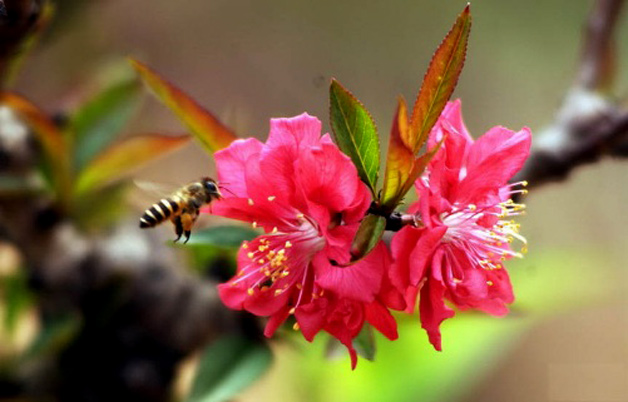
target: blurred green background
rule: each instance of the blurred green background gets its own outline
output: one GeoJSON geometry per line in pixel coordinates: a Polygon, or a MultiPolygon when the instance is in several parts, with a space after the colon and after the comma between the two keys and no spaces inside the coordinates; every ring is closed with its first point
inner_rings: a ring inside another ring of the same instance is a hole
{"type": "MultiPolygon", "coordinates": [[[[443,324],[443,353],[434,352],[415,318],[403,319],[398,342],[379,339],[376,363],[361,360],[355,373],[350,371],[347,357],[332,362],[324,359],[324,338],[310,346],[303,341],[275,343],[276,359],[273,368],[238,400],[325,401],[628,401],[628,271],[626,262],[628,216],[624,209],[628,203],[625,161],[609,159],[577,170],[566,182],[544,186],[527,197],[528,215],[522,220],[523,232],[531,243],[528,258],[509,264],[517,298],[510,316],[501,320],[472,313],[461,314],[443,324]]],[[[369,108],[383,134],[389,129],[397,94],[413,100],[430,58],[466,1],[343,1],[111,0],[86,3],[31,57],[19,79],[17,89],[51,112],[72,104],[97,72],[103,72],[128,55],[147,63],[198,100],[242,136],[266,137],[269,117],[291,116],[306,111],[321,118],[328,132],[328,84],[331,77],[337,78],[369,108]]],[[[575,73],[584,21],[593,1],[549,0],[542,2],[479,0],[470,5],[474,19],[466,65],[454,96],[462,98],[466,123],[476,137],[496,124],[515,129],[528,124],[536,133],[551,120],[575,73]]],[[[196,145],[192,145],[138,171],[138,178],[181,184],[213,172],[212,160],[196,145]]],[[[127,132],[182,132],[181,126],[164,107],[150,97],[127,132]]],[[[619,96],[625,96],[628,66],[628,28],[625,23],[618,36],[619,96]]],[[[159,228],[170,236],[170,226],[159,228]]]]}

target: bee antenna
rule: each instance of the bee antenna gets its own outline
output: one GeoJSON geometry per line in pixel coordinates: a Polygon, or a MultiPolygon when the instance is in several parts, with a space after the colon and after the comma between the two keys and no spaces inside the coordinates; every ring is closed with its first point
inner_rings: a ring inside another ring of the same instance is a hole
{"type": "Polygon", "coordinates": [[[220,187],[220,189],[226,191],[235,197],[236,195],[235,193],[228,188],[224,187],[220,187]]]}

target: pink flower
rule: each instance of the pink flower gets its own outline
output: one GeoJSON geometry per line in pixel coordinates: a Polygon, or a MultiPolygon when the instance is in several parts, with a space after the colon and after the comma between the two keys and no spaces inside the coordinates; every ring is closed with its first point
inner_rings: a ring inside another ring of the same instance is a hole
{"type": "Polygon", "coordinates": [[[333,143],[328,134],[321,136],[321,122],[305,113],[294,118],[272,119],[268,140],[264,144],[256,139],[238,140],[215,155],[219,181],[223,183],[225,198],[212,204],[213,213],[249,222],[265,231],[264,235],[242,245],[238,255],[238,273],[230,281],[219,286],[220,298],[232,309],[243,309],[257,315],[270,317],[264,333],[269,337],[293,313],[305,337],[310,341],[319,330],[327,331],[344,343],[351,352],[353,366],[357,360],[351,342],[366,320],[391,338],[397,338],[395,322],[385,306],[405,307],[384,276],[389,264],[389,252],[383,244],[358,263],[342,267],[350,261],[350,246],[359,225],[371,202],[369,190],[359,179],[355,166],[333,143]]]}
{"type": "Polygon", "coordinates": [[[502,262],[522,254],[512,249],[510,244],[515,238],[525,244],[525,239],[518,233],[519,227],[510,217],[520,214],[524,206],[515,203],[509,198],[512,193],[524,191],[513,188],[526,183],[508,184],[508,180],[521,168],[529,153],[531,134],[527,127],[517,133],[502,127],[494,127],[476,141],[471,138],[462,120],[459,100],[448,103],[431,133],[430,146],[434,146],[444,137],[443,147],[430,163],[425,175],[414,183],[420,199],[409,208],[409,213],[416,214],[420,223],[419,227],[405,227],[394,236],[391,245],[394,261],[391,275],[393,283],[406,292],[407,311],[412,312],[420,291],[419,308],[421,322],[435,348],[441,350],[440,322],[454,315],[454,311],[444,303],[446,299],[461,310],[478,309],[493,315],[502,316],[508,312],[506,305],[514,300],[511,283],[502,262]]]}

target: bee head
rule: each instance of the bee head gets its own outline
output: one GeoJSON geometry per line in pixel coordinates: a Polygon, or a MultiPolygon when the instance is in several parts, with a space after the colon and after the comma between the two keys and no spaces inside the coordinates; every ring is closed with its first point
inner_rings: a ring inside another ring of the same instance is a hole
{"type": "Polygon", "coordinates": [[[212,179],[208,177],[205,177],[200,180],[205,188],[211,195],[216,196],[216,198],[221,198],[222,196],[218,187],[217,183],[212,179]]]}

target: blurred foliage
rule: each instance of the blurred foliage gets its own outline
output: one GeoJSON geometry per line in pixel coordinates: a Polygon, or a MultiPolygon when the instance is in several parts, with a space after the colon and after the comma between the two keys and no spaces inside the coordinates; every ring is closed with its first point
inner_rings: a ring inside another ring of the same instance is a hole
{"type": "Polygon", "coordinates": [[[0,93],[0,103],[12,108],[33,131],[41,146],[45,157],[40,170],[58,204],[82,226],[111,223],[121,207],[125,186],[119,181],[131,170],[168,152],[175,150],[187,142],[189,136],[169,136],[161,134],[143,134],[119,139],[122,130],[132,116],[137,107],[141,93],[139,83],[128,75],[111,82],[77,108],[66,121],[60,124],[29,100],[12,92],[0,93]]]}
{"type": "Polygon", "coordinates": [[[33,295],[28,286],[25,271],[21,269],[16,269],[14,273],[0,277],[0,283],[2,291],[2,295],[4,310],[3,328],[11,337],[15,332],[17,323],[20,316],[27,308],[32,306],[33,301],[33,295]]]}
{"type": "Polygon", "coordinates": [[[249,241],[259,235],[259,232],[250,228],[242,226],[217,226],[197,231],[196,230],[194,237],[189,240],[187,245],[191,247],[199,247],[204,248],[208,247],[239,248],[243,241],[249,241]]]}
{"type": "Polygon", "coordinates": [[[163,78],[157,73],[138,61],[134,60],[130,60],[131,64],[138,73],[144,82],[158,99],[174,113],[204,148],[210,154],[226,147],[238,137],[211,113],[200,105],[191,97],[163,78]]]}
{"type": "Polygon", "coordinates": [[[256,230],[242,226],[217,226],[195,231],[186,245],[176,245],[188,251],[191,267],[197,271],[208,275],[224,282],[236,273],[236,254],[242,242],[251,240],[259,234],[256,230]]]}
{"type": "Polygon", "coordinates": [[[76,147],[74,164],[78,170],[83,168],[101,151],[113,142],[133,115],[139,103],[138,81],[130,77],[116,82],[100,91],[77,108],[71,118],[70,126],[73,127],[76,147]]]}
{"type": "Polygon", "coordinates": [[[268,369],[274,357],[265,342],[258,340],[252,340],[236,335],[230,335],[213,342],[203,353],[190,394],[186,400],[188,402],[216,402],[229,401],[246,387],[258,379],[268,369]]]}
{"type": "Polygon", "coordinates": [[[4,12],[0,17],[0,88],[11,86],[14,82],[25,60],[39,41],[44,32],[50,24],[54,13],[54,6],[49,0],[33,1],[23,1],[9,0],[4,12]]]}

